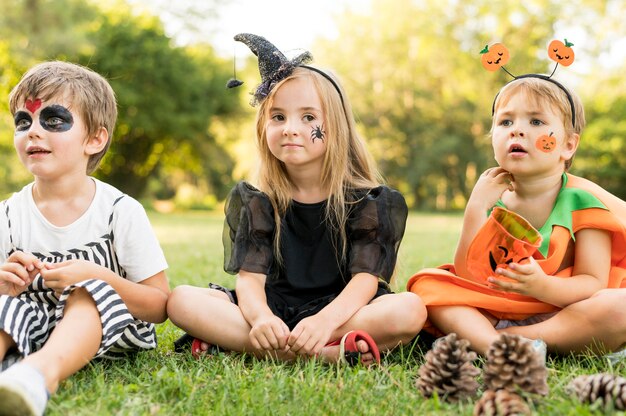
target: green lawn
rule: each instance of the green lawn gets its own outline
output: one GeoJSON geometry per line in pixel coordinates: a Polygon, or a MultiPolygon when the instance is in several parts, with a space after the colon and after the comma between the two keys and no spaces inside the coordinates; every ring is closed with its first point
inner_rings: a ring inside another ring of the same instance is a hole
{"type": "MultiPolygon", "coordinates": [[[[363,415],[442,414],[471,415],[474,401],[452,404],[422,398],[414,387],[417,371],[422,362],[422,352],[417,343],[386,356],[383,360],[384,366],[371,370],[326,365],[313,361],[290,364],[263,362],[237,355],[222,354],[202,361],[195,361],[188,355],[173,354],[171,345],[181,332],[167,322],[158,326],[159,346],[157,350],[142,353],[126,361],[101,361],[93,363],[63,383],[50,402],[47,415],[321,415],[340,414],[363,415]]],[[[234,279],[222,271],[222,213],[150,214],[170,266],[168,273],[172,287],[182,284],[205,285],[210,281],[233,287],[234,279]]],[[[420,269],[451,261],[461,223],[461,215],[411,214],[402,246],[394,288],[400,292],[412,273],[420,269]]],[[[575,375],[608,371],[626,373],[626,367],[610,368],[604,360],[588,357],[552,358],[548,359],[550,396],[532,404],[537,415],[581,415],[600,414],[597,408],[580,405],[565,393],[564,387],[575,375]]]]}

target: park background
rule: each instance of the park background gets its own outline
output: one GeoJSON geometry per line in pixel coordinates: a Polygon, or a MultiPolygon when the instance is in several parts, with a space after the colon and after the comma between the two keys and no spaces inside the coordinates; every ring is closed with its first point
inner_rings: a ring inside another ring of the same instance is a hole
{"type": "MultiPolygon", "coordinates": [[[[117,94],[119,115],[112,146],[96,175],[140,200],[145,205],[169,263],[168,273],[172,287],[182,284],[206,285],[210,281],[232,287],[235,279],[222,271],[222,202],[235,181],[255,177],[256,159],[253,141],[255,109],[249,105],[250,93],[259,82],[257,62],[247,47],[231,40],[236,33],[249,32],[265,36],[290,56],[308,48],[314,56],[314,65],[332,69],[339,75],[353,104],[358,126],[389,184],[403,192],[412,209],[399,257],[394,289],[401,291],[410,275],[420,269],[451,261],[460,228],[462,211],[478,174],[494,164],[488,134],[493,96],[511,78],[502,71],[488,72],[481,67],[479,51],[496,40],[507,45],[512,54],[507,69],[513,73],[551,73],[554,63],[547,58],[547,44],[554,38],[573,42],[577,58],[571,67],[559,67],[555,76],[582,95],[588,121],[571,172],[592,179],[622,198],[626,198],[626,118],[626,26],[621,22],[626,14],[626,2],[619,0],[524,1],[394,0],[0,0],[0,96],[5,97],[30,65],[56,58],[84,64],[107,77],[117,94]],[[224,88],[234,69],[245,84],[236,90],[224,88]]],[[[49,415],[294,414],[472,414],[473,400],[449,404],[438,398],[425,400],[413,385],[427,345],[415,343],[386,356],[378,370],[316,365],[314,361],[290,365],[260,362],[250,358],[225,354],[200,362],[172,351],[172,343],[181,333],[169,322],[157,326],[159,348],[122,362],[95,361],[63,383],[49,403],[49,415]]],[[[566,386],[576,375],[603,372],[626,373],[625,363],[614,366],[599,357],[548,357],[550,395],[530,404],[536,414],[570,415],[612,414],[611,410],[580,404],[567,393],[566,386]]],[[[20,164],[12,147],[13,123],[6,98],[0,101],[0,200],[33,180],[20,164]]]]}
{"type": "MultiPolygon", "coordinates": [[[[512,53],[507,69],[515,75],[531,72],[550,73],[555,65],[547,56],[547,44],[554,38],[573,42],[577,60],[569,67],[558,67],[555,78],[574,88],[583,98],[588,122],[571,172],[592,179],[622,198],[626,198],[626,118],[626,84],[622,75],[626,72],[626,3],[622,0],[525,1],[389,0],[294,1],[186,0],[173,2],[166,0],[0,0],[0,96],[5,97],[26,69],[43,60],[58,59],[81,63],[106,76],[116,91],[120,113],[111,148],[96,176],[151,205],[164,209],[216,208],[237,180],[253,177],[256,169],[253,118],[249,92],[259,83],[256,59],[246,46],[231,39],[236,33],[246,31],[265,36],[288,54],[295,55],[300,47],[312,51],[315,65],[334,70],[341,78],[354,107],[358,125],[389,184],[404,193],[411,208],[422,210],[462,210],[478,174],[494,164],[488,135],[492,100],[499,87],[511,79],[504,71],[488,72],[481,67],[479,51],[488,43],[503,42],[512,53]],[[235,57],[237,76],[246,82],[239,89],[227,90],[224,86],[233,73],[235,57]]],[[[0,100],[0,197],[5,197],[32,179],[20,165],[12,146],[13,122],[6,99],[0,100]]]]}

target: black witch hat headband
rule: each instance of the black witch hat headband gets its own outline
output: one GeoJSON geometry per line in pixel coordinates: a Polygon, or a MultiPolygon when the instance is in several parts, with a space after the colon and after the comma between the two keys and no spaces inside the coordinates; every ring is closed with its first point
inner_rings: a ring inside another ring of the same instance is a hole
{"type": "MultiPolygon", "coordinates": [[[[271,43],[261,36],[247,33],[240,33],[235,36],[233,40],[241,42],[248,46],[253,53],[258,57],[258,64],[261,77],[261,83],[253,93],[252,106],[260,104],[269,94],[276,84],[289,76],[296,67],[303,67],[320,74],[330,82],[337,91],[343,104],[343,97],[340,89],[336,82],[327,74],[321,70],[311,66],[305,65],[313,59],[311,53],[306,51],[290,60],[279,50],[271,43]]],[[[236,79],[231,79],[227,85],[230,88],[238,87],[244,83],[236,79]]]]}
{"type": "MultiPolygon", "coordinates": [[[[574,102],[571,94],[567,88],[557,81],[551,78],[559,65],[568,66],[572,64],[574,60],[574,52],[571,47],[574,45],[565,39],[565,44],[559,40],[553,40],[548,47],[548,56],[556,62],[555,68],[550,75],[538,74],[527,74],[516,76],[510,73],[504,66],[508,61],[510,56],[508,49],[502,43],[496,43],[490,46],[487,44],[481,52],[481,61],[484,68],[490,71],[495,71],[500,68],[516,80],[524,78],[538,78],[552,83],[559,87],[566,95],[571,108],[572,120],[572,125],[575,127],[576,116],[574,102]]],[[[495,104],[498,94],[495,95],[492,107],[492,116],[495,111],[495,104]]]]}

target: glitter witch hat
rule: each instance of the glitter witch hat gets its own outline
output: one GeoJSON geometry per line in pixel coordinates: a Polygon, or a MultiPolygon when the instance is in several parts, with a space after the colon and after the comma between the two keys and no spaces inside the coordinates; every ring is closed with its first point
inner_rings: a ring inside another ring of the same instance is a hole
{"type": "MultiPolygon", "coordinates": [[[[307,50],[290,60],[279,50],[271,43],[261,36],[248,33],[240,33],[235,36],[233,40],[241,42],[248,46],[253,53],[258,57],[258,65],[261,78],[261,83],[254,92],[251,104],[255,106],[264,100],[272,89],[276,84],[290,75],[295,68],[311,61],[313,56],[307,50]]],[[[241,81],[234,79],[229,81],[228,85],[229,89],[243,84],[241,81]]]]}

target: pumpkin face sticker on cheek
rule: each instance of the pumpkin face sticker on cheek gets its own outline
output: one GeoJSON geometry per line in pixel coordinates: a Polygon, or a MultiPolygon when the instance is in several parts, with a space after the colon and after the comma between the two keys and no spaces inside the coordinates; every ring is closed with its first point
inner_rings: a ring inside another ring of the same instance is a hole
{"type": "Polygon", "coordinates": [[[486,44],[485,48],[481,52],[481,61],[484,68],[490,71],[495,71],[504,65],[507,64],[510,56],[508,49],[504,45],[500,43],[496,43],[490,46],[486,44]]]}
{"type": "Polygon", "coordinates": [[[551,132],[550,135],[542,135],[538,137],[535,144],[537,149],[545,153],[549,153],[555,150],[556,146],[556,139],[553,135],[553,132],[551,132]]]}

